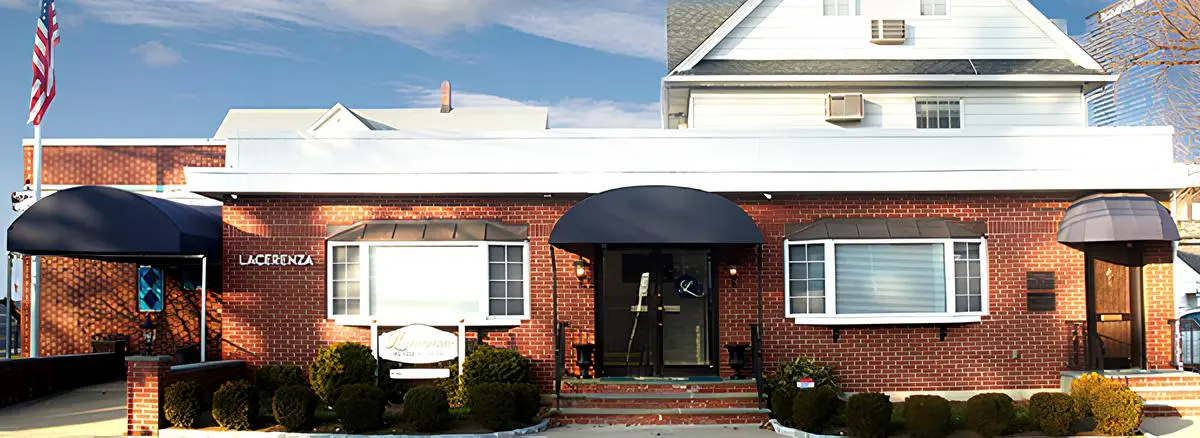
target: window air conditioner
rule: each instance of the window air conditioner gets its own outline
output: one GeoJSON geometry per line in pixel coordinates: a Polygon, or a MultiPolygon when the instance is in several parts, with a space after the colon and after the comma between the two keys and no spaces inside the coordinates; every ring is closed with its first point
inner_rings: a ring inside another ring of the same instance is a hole
{"type": "Polygon", "coordinates": [[[864,100],[862,93],[850,93],[848,94],[830,94],[827,96],[826,115],[826,121],[834,122],[855,121],[862,121],[865,115],[864,100]]]}
{"type": "Polygon", "coordinates": [[[876,44],[887,45],[892,45],[903,44],[906,39],[906,25],[905,20],[896,20],[876,19],[871,21],[871,42],[876,44]]]}

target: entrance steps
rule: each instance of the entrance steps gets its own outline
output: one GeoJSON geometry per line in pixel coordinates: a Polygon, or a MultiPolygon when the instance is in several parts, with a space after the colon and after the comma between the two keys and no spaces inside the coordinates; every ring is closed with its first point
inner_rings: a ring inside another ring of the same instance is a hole
{"type": "Polygon", "coordinates": [[[1124,370],[1122,371],[1107,371],[1101,374],[1108,378],[1122,382],[1145,400],[1144,415],[1148,417],[1165,417],[1196,416],[1200,415],[1200,374],[1173,370],[1124,370]]]}
{"type": "Polygon", "coordinates": [[[713,424],[734,424],[759,425],[767,420],[769,411],[759,407],[757,388],[753,380],[700,382],[667,380],[622,381],[616,382],[601,380],[566,380],[563,384],[557,419],[560,424],[650,425],[713,424]]]}

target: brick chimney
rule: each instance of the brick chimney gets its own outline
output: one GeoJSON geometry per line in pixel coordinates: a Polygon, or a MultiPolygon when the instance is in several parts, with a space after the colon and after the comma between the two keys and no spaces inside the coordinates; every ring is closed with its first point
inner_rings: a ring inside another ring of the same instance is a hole
{"type": "Polygon", "coordinates": [[[450,113],[452,109],[452,95],[451,86],[449,81],[444,81],[441,86],[441,100],[440,113],[450,113]]]}

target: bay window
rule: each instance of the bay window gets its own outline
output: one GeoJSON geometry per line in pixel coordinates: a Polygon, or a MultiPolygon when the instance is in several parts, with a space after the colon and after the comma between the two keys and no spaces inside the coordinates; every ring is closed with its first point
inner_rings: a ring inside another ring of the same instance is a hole
{"type": "Polygon", "coordinates": [[[969,239],[891,239],[879,240],[833,239],[785,242],[785,308],[788,316],[803,324],[873,324],[971,322],[986,314],[986,244],[983,238],[969,239]]]}
{"type": "Polygon", "coordinates": [[[328,241],[328,317],[343,323],[356,324],[369,320],[382,325],[403,325],[419,323],[434,325],[456,325],[461,319],[477,325],[498,324],[514,324],[529,317],[529,251],[527,242],[449,241],[430,242],[376,241],[328,241]]]}

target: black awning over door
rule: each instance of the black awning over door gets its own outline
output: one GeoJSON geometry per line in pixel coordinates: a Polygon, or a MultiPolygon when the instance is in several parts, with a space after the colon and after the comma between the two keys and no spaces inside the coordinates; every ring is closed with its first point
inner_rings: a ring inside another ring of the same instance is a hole
{"type": "Polygon", "coordinates": [[[1154,198],[1145,194],[1127,193],[1112,193],[1088,196],[1078,200],[1068,207],[1060,224],[1057,239],[1060,243],[1071,244],[1114,242],[1159,241],[1180,241],[1180,235],[1171,213],[1154,198]]]}
{"type": "Polygon", "coordinates": [[[97,186],[82,186],[59,191],[39,201],[18,217],[8,228],[7,242],[8,250],[28,255],[61,256],[116,261],[132,261],[147,262],[156,257],[167,259],[179,256],[207,256],[211,263],[219,263],[222,252],[221,206],[193,206],[113,188],[97,186]]]}
{"type": "Polygon", "coordinates": [[[763,243],[763,237],[754,221],[736,204],[723,196],[695,189],[669,186],[637,186],[611,190],[586,198],[567,211],[557,222],[549,238],[549,244],[582,255],[589,255],[595,244],[666,245],[754,245],[763,243]]]}

